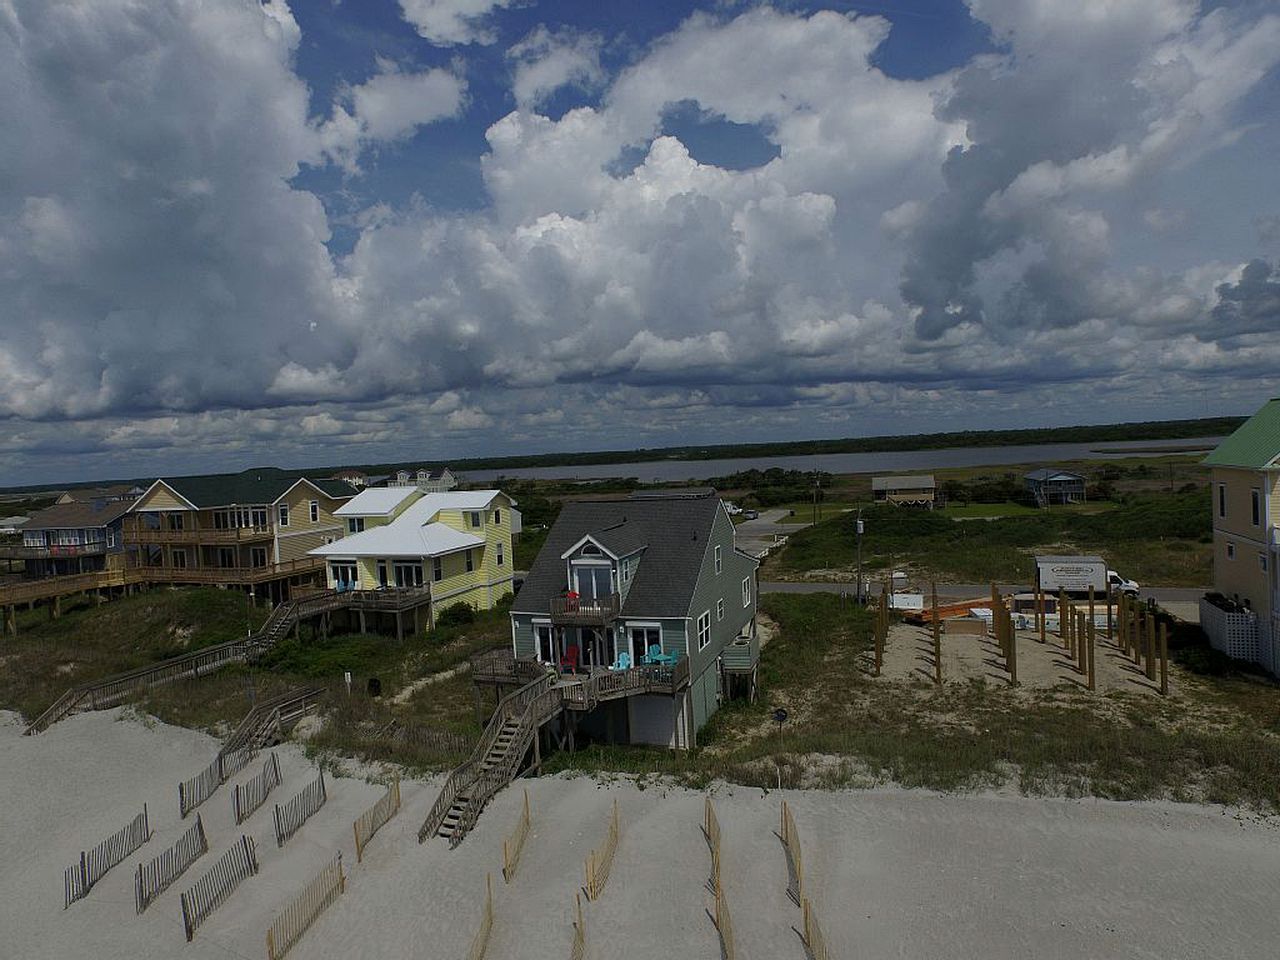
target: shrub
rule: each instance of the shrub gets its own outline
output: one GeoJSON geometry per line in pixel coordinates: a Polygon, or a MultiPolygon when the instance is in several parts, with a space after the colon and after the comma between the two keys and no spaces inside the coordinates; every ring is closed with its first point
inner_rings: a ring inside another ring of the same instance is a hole
{"type": "Polygon", "coordinates": [[[475,621],[475,610],[471,605],[465,602],[459,602],[448,607],[437,615],[436,622],[438,627],[450,627],[470,624],[475,621]]]}

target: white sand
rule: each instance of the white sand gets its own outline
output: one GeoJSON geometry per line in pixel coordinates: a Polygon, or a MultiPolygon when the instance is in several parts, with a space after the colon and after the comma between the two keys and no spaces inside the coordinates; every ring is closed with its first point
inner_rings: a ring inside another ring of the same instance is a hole
{"type": "MultiPolygon", "coordinates": [[[[605,787],[587,778],[531,780],[503,792],[485,812],[476,831],[455,851],[438,839],[419,847],[414,834],[436,795],[431,783],[403,783],[404,810],[373,839],[363,864],[356,865],[350,821],[382,791],[357,779],[333,778],[328,803],[281,852],[272,837],[270,803],[293,796],[314,774],[298,750],[280,748],[284,783],[245,826],[257,840],[262,872],[244,883],[186,945],[177,896],[237,837],[226,786],[201,808],[213,848],[141,917],[134,915],[132,876],[135,864],[158,853],[186,827],[176,810],[176,782],[197,772],[217,748],[214,740],[190,731],[92,713],[63,721],[38,738],[24,738],[13,714],[0,715],[0,958],[89,957],[112,959],[265,957],[264,932],[271,917],[337,848],[348,867],[348,892],[309,932],[290,956],[328,960],[464,957],[478,917],[486,870],[493,874],[497,908],[490,958],[564,958],[569,950],[573,896],[582,881],[582,858],[603,835],[612,798],[619,799],[624,833],[613,874],[600,902],[585,906],[590,957],[598,958],[717,958],[720,947],[706,911],[709,858],[701,833],[702,795],[623,782],[605,787]],[[144,799],[150,804],[155,838],[113,871],[82,901],[62,909],[62,867],[131,818],[144,799]],[[529,788],[535,822],[514,884],[502,883],[501,837],[515,823],[522,785],[529,788]]],[[[879,790],[864,792],[787,792],[804,844],[807,886],[835,956],[866,958],[1273,958],[1280,934],[1280,824],[1215,808],[879,790]]],[[[715,792],[724,838],[726,886],[742,958],[803,958],[799,910],[786,896],[786,865],[776,836],[779,794],[727,787],[715,792]]]]}

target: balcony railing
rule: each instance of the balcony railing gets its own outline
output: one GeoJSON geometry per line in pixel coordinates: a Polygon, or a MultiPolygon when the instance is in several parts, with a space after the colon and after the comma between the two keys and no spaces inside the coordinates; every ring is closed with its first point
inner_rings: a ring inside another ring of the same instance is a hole
{"type": "Polygon", "coordinates": [[[553,624],[561,625],[602,626],[615,619],[620,612],[620,596],[615,593],[608,597],[587,599],[574,596],[555,597],[550,600],[550,617],[553,624]]]}
{"type": "Polygon", "coordinates": [[[322,557],[307,557],[296,560],[253,567],[236,567],[200,566],[182,567],[131,563],[129,572],[147,581],[192,584],[204,583],[223,584],[252,584],[294,575],[300,575],[323,571],[325,563],[322,557]]]}
{"type": "Polygon", "coordinates": [[[123,534],[126,542],[141,544],[164,543],[213,544],[237,544],[271,539],[274,535],[274,528],[270,525],[260,525],[225,529],[196,527],[192,529],[178,529],[152,528],[140,524],[127,526],[123,534]]]}
{"type": "Polygon", "coordinates": [[[101,555],[109,549],[105,540],[92,543],[82,544],[63,544],[40,546],[11,544],[0,546],[0,559],[26,560],[31,559],[47,559],[101,555]]]}

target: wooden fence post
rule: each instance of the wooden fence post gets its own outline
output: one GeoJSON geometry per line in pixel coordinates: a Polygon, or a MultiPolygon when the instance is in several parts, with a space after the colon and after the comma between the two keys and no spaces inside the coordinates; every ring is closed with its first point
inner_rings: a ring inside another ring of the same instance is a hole
{"type": "Polygon", "coordinates": [[[939,616],[936,582],[932,582],[931,586],[932,598],[932,627],[934,651],[934,682],[937,686],[942,684],[941,645],[941,626],[939,616]]]}
{"type": "Polygon", "coordinates": [[[1156,628],[1155,617],[1149,610],[1146,618],[1147,624],[1147,652],[1146,675],[1149,680],[1156,680],[1156,628]]]}
{"type": "Polygon", "coordinates": [[[1161,622],[1159,640],[1160,666],[1160,692],[1162,696],[1168,696],[1168,637],[1167,624],[1161,622]]]}
{"type": "Polygon", "coordinates": [[[1090,691],[1096,690],[1095,654],[1096,650],[1096,628],[1094,620],[1091,618],[1088,623],[1087,632],[1087,665],[1088,687],[1090,691]]]}
{"type": "Polygon", "coordinates": [[[1045,598],[1043,590],[1037,586],[1036,595],[1039,643],[1044,644],[1047,642],[1046,631],[1046,625],[1047,615],[1045,598]]]}

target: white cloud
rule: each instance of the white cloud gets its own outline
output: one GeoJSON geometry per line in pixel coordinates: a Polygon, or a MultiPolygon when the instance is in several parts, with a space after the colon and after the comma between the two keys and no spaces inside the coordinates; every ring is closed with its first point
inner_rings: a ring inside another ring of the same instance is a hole
{"type": "Polygon", "coordinates": [[[477,43],[490,44],[496,40],[496,33],[491,24],[493,12],[514,6],[518,0],[400,0],[401,11],[405,20],[414,26],[420,36],[442,46],[477,43]]]}
{"type": "Polygon", "coordinates": [[[585,90],[593,90],[602,84],[605,75],[600,62],[602,39],[598,34],[582,33],[567,29],[551,32],[544,24],[539,26],[507,51],[507,56],[515,65],[512,91],[520,108],[537,108],[552,94],[566,85],[573,85],[585,90]]]}
{"type": "Polygon", "coordinates": [[[391,62],[380,61],[378,73],[362,84],[350,89],[334,106],[332,117],[321,125],[318,132],[324,152],[336,162],[354,172],[360,152],[371,144],[395,142],[412,136],[420,127],[441,119],[457,115],[462,106],[466,87],[464,81],[453,72],[442,68],[413,73],[400,72],[391,62]]]}

